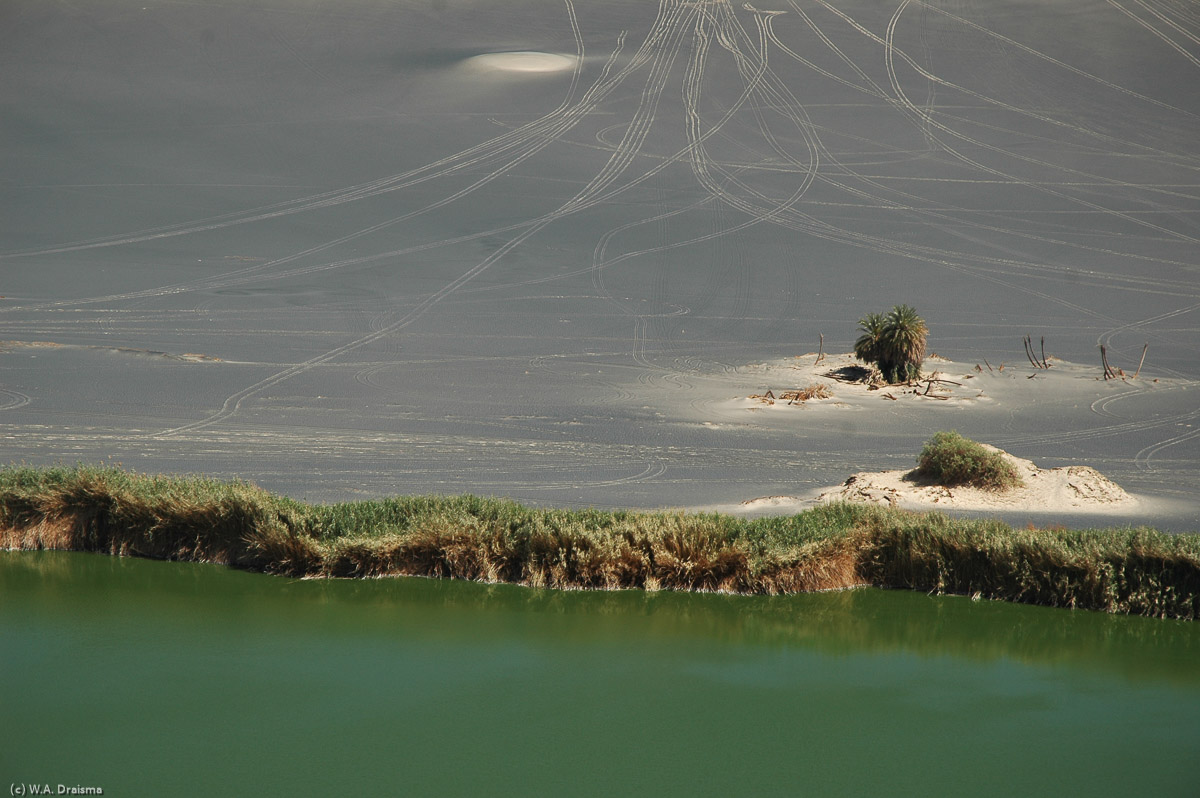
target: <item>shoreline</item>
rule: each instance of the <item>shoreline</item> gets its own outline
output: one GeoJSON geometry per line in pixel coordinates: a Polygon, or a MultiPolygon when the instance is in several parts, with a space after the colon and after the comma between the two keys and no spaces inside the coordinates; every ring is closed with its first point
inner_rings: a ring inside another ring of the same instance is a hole
{"type": "Polygon", "coordinates": [[[221,482],[201,477],[145,476],[113,468],[74,467],[0,469],[0,548],[11,550],[63,549],[170,560],[223,563],[237,568],[302,578],[421,576],[510,583],[542,588],[678,590],[772,595],[870,586],[907,589],[1053,606],[1191,620],[1200,616],[1200,533],[1172,535],[1145,528],[1095,530],[1017,529],[995,520],[960,519],[864,504],[832,503],[793,515],[747,519],[712,513],[532,509],[510,501],[469,496],[397,498],[317,506],[278,496],[245,482],[221,482]]]}

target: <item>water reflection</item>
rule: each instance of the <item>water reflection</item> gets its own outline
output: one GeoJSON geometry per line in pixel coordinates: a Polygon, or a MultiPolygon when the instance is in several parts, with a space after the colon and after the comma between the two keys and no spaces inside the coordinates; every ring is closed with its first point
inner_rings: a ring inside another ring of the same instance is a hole
{"type": "Polygon", "coordinates": [[[0,553],[0,587],[28,594],[44,607],[76,608],[82,596],[94,607],[147,595],[155,597],[141,611],[164,615],[187,611],[198,603],[214,614],[214,626],[267,619],[274,625],[290,624],[340,636],[419,633],[426,637],[501,636],[517,629],[547,645],[568,647],[634,640],[712,642],[732,647],[799,648],[830,655],[899,653],[980,662],[1007,660],[1033,665],[1059,665],[1118,675],[1132,682],[1161,681],[1200,686],[1200,625],[1182,622],[873,589],[791,596],[743,596],[632,591],[564,591],[415,578],[368,580],[293,580],[202,565],[166,563],[59,552],[0,553]]]}

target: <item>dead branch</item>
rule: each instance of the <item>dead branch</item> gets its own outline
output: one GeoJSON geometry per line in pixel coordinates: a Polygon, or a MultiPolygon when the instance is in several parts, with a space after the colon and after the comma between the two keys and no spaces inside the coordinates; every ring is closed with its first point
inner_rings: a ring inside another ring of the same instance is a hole
{"type": "Polygon", "coordinates": [[[1034,358],[1031,347],[1031,338],[1028,334],[1023,337],[1023,344],[1025,353],[1031,365],[1037,369],[1038,365],[1034,358]]]}
{"type": "MultiPolygon", "coordinates": [[[[930,377],[925,380],[926,384],[926,388],[922,395],[925,396],[931,396],[931,393],[930,393],[935,383],[940,384],[952,385],[962,387],[962,383],[934,377],[930,377]]],[[[935,395],[932,395],[935,398],[949,398],[935,395]]]]}
{"type": "Polygon", "coordinates": [[[1040,343],[1041,358],[1039,359],[1032,346],[1032,339],[1030,335],[1026,335],[1023,339],[1025,352],[1030,363],[1037,369],[1049,369],[1049,365],[1045,357],[1044,344],[1045,340],[1043,335],[1041,338],[1040,343]]]}

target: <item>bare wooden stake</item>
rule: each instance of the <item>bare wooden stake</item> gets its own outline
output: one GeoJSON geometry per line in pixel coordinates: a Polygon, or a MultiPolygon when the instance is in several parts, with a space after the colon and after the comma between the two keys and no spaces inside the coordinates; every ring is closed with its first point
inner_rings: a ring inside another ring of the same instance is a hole
{"type": "Polygon", "coordinates": [[[819,350],[817,358],[813,365],[819,364],[824,358],[823,347],[823,339],[824,341],[823,333],[820,333],[820,339],[819,350]]]}
{"type": "Polygon", "coordinates": [[[1133,376],[1134,379],[1136,379],[1140,373],[1148,348],[1148,341],[1144,346],[1143,352],[1140,360],[1139,365],[1133,376]]]}

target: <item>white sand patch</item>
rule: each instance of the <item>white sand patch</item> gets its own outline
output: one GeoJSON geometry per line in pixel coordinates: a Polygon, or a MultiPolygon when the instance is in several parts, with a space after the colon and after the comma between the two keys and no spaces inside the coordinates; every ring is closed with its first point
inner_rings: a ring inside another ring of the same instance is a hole
{"type": "Polygon", "coordinates": [[[1010,510],[1046,512],[1095,512],[1122,514],[1137,510],[1141,502],[1091,467],[1081,466],[1041,469],[1033,463],[984,444],[985,448],[999,453],[1013,464],[1024,482],[1023,486],[1000,492],[962,486],[948,487],[932,484],[909,471],[860,472],[850,477],[843,485],[821,492],[817,502],[847,501],[886,504],[911,509],[925,510],[939,508],[997,511],[1010,510]]]}
{"type": "Polygon", "coordinates": [[[851,410],[885,411],[892,417],[919,419],[946,409],[1007,411],[1044,404],[1085,406],[1115,394],[1133,391],[1143,393],[1180,387],[1177,380],[1147,378],[1104,381],[1100,367],[1053,360],[1051,369],[1034,369],[1025,364],[963,364],[933,355],[923,362],[923,378],[910,384],[890,385],[868,381],[869,372],[851,353],[828,355],[817,362],[815,352],[791,358],[748,365],[738,369],[735,379],[747,388],[740,395],[732,394],[708,403],[715,415],[725,418],[753,416],[790,417],[801,423],[815,413],[843,413],[851,410]],[[791,398],[822,385],[829,395],[800,401],[791,398]]]}
{"type": "Polygon", "coordinates": [[[864,409],[883,401],[928,406],[961,406],[994,401],[983,385],[988,382],[995,388],[996,381],[986,379],[987,372],[981,374],[970,367],[935,357],[925,360],[923,380],[909,385],[890,385],[871,384],[865,379],[869,372],[852,354],[827,355],[817,363],[815,353],[784,360],[758,364],[743,368],[741,376],[757,375],[762,381],[760,392],[730,400],[729,407],[760,411],[769,409],[777,411],[803,407],[811,409],[822,407],[841,410],[864,409]],[[819,398],[800,398],[817,388],[823,388],[826,394],[819,398]]]}
{"type": "Polygon", "coordinates": [[[543,73],[556,72],[573,69],[577,62],[576,58],[560,54],[532,51],[517,51],[513,52],[490,53],[474,56],[464,63],[473,69],[481,70],[520,73],[543,73]]]}
{"type": "Polygon", "coordinates": [[[790,511],[797,507],[800,503],[800,500],[793,496],[780,495],[755,498],[742,502],[739,509],[751,511],[770,509],[786,509],[790,511]]]}

